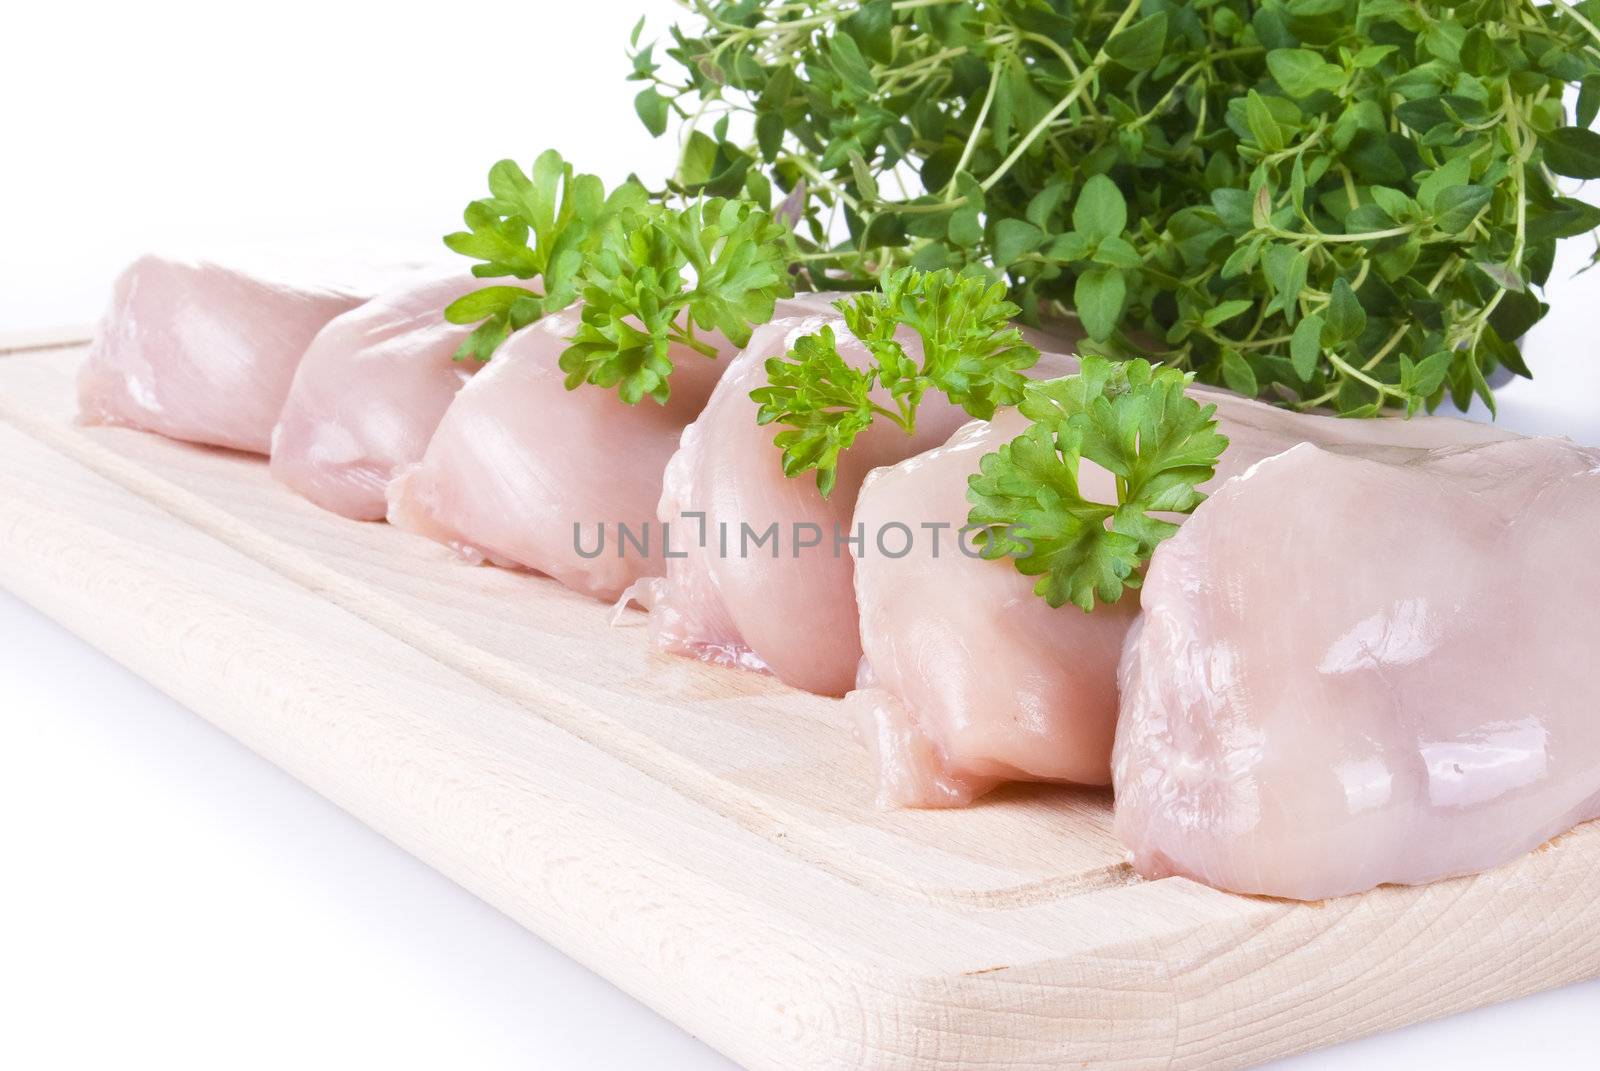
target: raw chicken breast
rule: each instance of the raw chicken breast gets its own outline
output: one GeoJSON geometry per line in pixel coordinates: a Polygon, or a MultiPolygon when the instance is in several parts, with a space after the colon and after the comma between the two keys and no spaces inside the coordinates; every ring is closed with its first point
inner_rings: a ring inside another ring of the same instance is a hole
{"type": "MultiPolygon", "coordinates": [[[[960,806],[1007,780],[1042,780],[1104,786],[1110,779],[1110,755],[1117,708],[1116,669],[1124,638],[1138,608],[1137,592],[1088,614],[1070,606],[1054,610],[1031,592],[1034,580],[1018,573],[1009,561],[982,561],[970,540],[954,541],[968,514],[967,481],[982,457],[1024,431],[1028,421],[1015,411],[1004,411],[990,424],[975,423],[960,430],[947,445],[869,476],[855,516],[870,532],[898,522],[919,533],[911,554],[892,560],[868,544],[854,571],[864,654],[856,690],[847,697],[876,771],[880,806],[960,806]],[[941,524],[946,537],[937,546],[928,531],[941,524]]],[[[1193,388],[1200,401],[1217,404],[1220,427],[1231,438],[1212,486],[1265,457],[1307,440],[1378,456],[1410,456],[1411,447],[1489,441],[1505,435],[1492,427],[1442,418],[1360,421],[1301,415],[1220,392],[1193,388]]],[[[1093,499],[1114,501],[1115,488],[1110,473],[1086,461],[1080,469],[1080,486],[1093,499]]]]}
{"type": "MultiPolygon", "coordinates": [[[[765,361],[791,349],[798,338],[831,323],[843,358],[859,367],[870,359],[864,346],[850,336],[837,312],[829,311],[799,319],[777,320],[760,328],[723,377],[702,414],[683,433],[681,446],[668,465],[658,516],[667,527],[674,546],[665,578],[651,580],[630,594],[650,609],[652,636],[663,649],[729,665],[768,670],[790,685],[825,695],[841,695],[851,686],[860,654],[848,539],[857,491],[870,469],[893,463],[940,443],[969,417],[933,391],[921,401],[914,437],[884,420],[871,425],[839,459],[836,485],[827,499],[818,492],[813,474],[786,478],[773,440],[778,428],[756,424],[758,406],[749,393],[767,384],[765,361]]],[[[920,344],[907,339],[907,352],[920,359],[920,344]]]]}
{"type": "Polygon", "coordinates": [[[419,460],[448,405],[479,364],[477,360],[455,361],[452,356],[472,328],[446,322],[442,310],[461,295],[504,280],[476,278],[455,268],[421,273],[331,321],[316,335],[301,360],[272,437],[272,475],[325,509],[359,520],[382,520],[387,512],[386,487],[398,467],[419,460]]]}
{"type": "Polygon", "coordinates": [[[315,335],[330,320],[369,299],[372,290],[350,283],[308,284],[288,281],[288,273],[255,273],[210,262],[151,256],[134,261],[115,281],[112,301],[100,324],[78,380],[80,418],[84,423],[122,425],[152,431],[172,438],[265,454],[298,362],[315,335]]]}
{"type": "MultiPolygon", "coordinates": [[[[568,392],[558,360],[581,320],[576,306],[546,317],[512,336],[448,407],[420,461],[402,470],[388,487],[388,520],[455,548],[468,559],[537,570],[594,599],[613,601],[635,580],[663,572],[662,538],[653,521],[664,469],[685,426],[700,412],[729,363],[733,347],[715,335],[705,335],[722,353],[714,360],[685,348],[675,352],[670,401],[664,407],[649,399],[628,406],[614,391],[587,384],[568,392]],[[625,525],[635,542],[622,544],[620,527],[625,525]]],[[[811,307],[822,298],[813,296],[779,303],[780,311],[811,307]]]]}
{"type": "Polygon", "coordinates": [[[1495,867],[1600,813],[1600,721],[1591,653],[1600,642],[1600,564],[1593,551],[1600,524],[1600,453],[1554,439],[1523,439],[1379,462],[1302,445],[1270,459],[1218,490],[1181,531],[1157,550],[1144,589],[1144,614],[1122,663],[1123,702],[1114,755],[1117,832],[1144,876],[1185,875],[1226,890],[1310,900],[1367,890],[1383,883],[1418,884],[1495,867]]]}
{"type": "MultiPolygon", "coordinates": [[[[959,806],[1007,780],[1059,780],[1091,785],[1107,784],[1116,705],[1115,665],[1138,603],[1131,597],[1087,615],[1074,608],[1053,609],[1031,592],[1032,581],[1005,562],[982,561],[966,526],[968,481],[980,458],[1021,433],[1029,423],[1017,410],[1002,410],[992,422],[974,422],[962,428],[944,445],[869,476],[854,516],[871,533],[902,524],[915,535],[910,553],[894,559],[867,545],[854,564],[863,653],[856,689],[846,697],[877,773],[880,806],[959,806]]],[[[1115,495],[1114,483],[1106,470],[1084,463],[1080,483],[1090,497],[1115,495]]]]}

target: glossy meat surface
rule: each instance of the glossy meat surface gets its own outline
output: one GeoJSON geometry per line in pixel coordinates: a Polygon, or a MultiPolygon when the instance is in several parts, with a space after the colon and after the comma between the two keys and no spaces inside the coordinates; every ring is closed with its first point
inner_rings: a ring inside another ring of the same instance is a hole
{"type": "Polygon", "coordinates": [[[654,521],[664,470],[685,426],[697,416],[730,363],[733,347],[713,334],[706,336],[721,352],[716,360],[686,349],[675,353],[669,403],[663,406],[649,399],[629,406],[612,390],[586,384],[568,392],[557,360],[580,323],[576,305],[514,334],[451,403],[419,462],[403,469],[389,486],[389,521],[453,547],[470,560],[535,569],[590,597],[612,601],[637,580],[663,572],[663,543],[654,521]],[[623,526],[633,539],[623,542],[623,526]]]}
{"type": "MultiPolygon", "coordinates": [[[[1131,598],[1088,615],[1074,609],[1053,609],[1031,593],[1031,582],[1006,562],[983,561],[965,527],[967,479],[982,457],[1022,432],[1029,422],[1014,410],[1004,410],[990,423],[974,422],[960,429],[947,444],[871,475],[856,510],[856,520],[874,531],[899,523],[916,534],[911,553],[893,559],[869,545],[856,561],[855,578],[863,651],[857,688],[847,698],[878,775],[878,800],[882,805],[943,806],[965,804],[1004,781],[1044,779],[1106,785],[1116,698],[1115,665],[1137,605],[1131,598]]],[[[1081,484],[1088,495],[1115,494],[1109,473],[1085,464],[1081,484]]]]}
{"type": "Polygon", "coordinates": [[[1417,884],[1484,870],[1517,857],[1600,812],[1600,722],[1591,656],[1600,640],[1600,564],[1593,552],[1600,525],[1600,453],[1554,439],[1520,439],[1392,462],[1337,455],[1305,444],[1273,458],[1218,491],[1155,556],[1144,591],[1144,616],[1123,663],[1123,701],[1114,759],[1118,832],[1143,876],[1185,875],[1229,891],[1318,900],[1390,883],[1417,884]]]}
{"type": "Polygon", "coordinates": [[[841,695],[851,687],[860,655],[849,539],[857,492],[868,472],[935,446],[969,418],[932,391],[922,401],[914,437],[884,420],[871,425],[840,458],[836,485],[827,499],[818,492],[813,473],[786,478],[773,440],[778,428],[756,424],[757,407],[749,392],[767,384],[764,362],[792,348],[795,339],[831,323],[843,358],[858,366],[870,360],[863,346],[848,335],[839,316],[830,311],[796,319],[778,320],[759,328],[723,378],[701,416],[684,431],[681,445],[668,467],[658,514],[683,557],[668,558],[666,578],[647,583],[632,594],[650,609],[652,634],[663,649],[724,664],[767,670],[791,685],[824,695],[841,695]]]}
{"type": "Polygon", "coordinates": [[[358,520],[382,520],[387,512],[386,487],[397,468],[419,460],[448,405],[480,363],[452,359],[456,349],[473,328],[445,322],[442,310],[459,296],[503,280],[477,279],[463,270],[453,269],[422,272],[326,324],[313,340],[299,364],[273,435],[271,466],[273,476],[323,508],[358,520]]]}
{"type": "MultiPolygon", "coordinates": [[[[856,565],[855,579],[864,654],[857,689],[847,699],[868,748],[882,806],[951,806],[964,804],[1006,780],[1041,780],[1096,785],[1109,784],[1111,743],[1117,715],[1117,663],[1127,631],[1138,609],[1137,592],[1088,615],[1071,606],[1054,610],[1031,592],[1033,580],[1018,573],[1009,562],[989,562],[957,547],[952,537],[936,547],[931,537],[919,537],[912,553],[896,559],[868,552],[856,565]]],[[[1231,440],[1212,486],[1301,441],[1315,441],[1373,456],[1407,457],[1415,446],[1480,442],[1504,437],[1491,427],[1441,418],[1360,421],[1300,415],[1228,394],[1196,389],[1195,396],[1218,405],[1219,424],[1231,440]]],[[[966,483],[982,458],[1024,430],[1026,420],[1012,410],[961,429],[948,444],[869,477],[855,517],[872,529],[898,521],[920,532],[942,523],[952,535],[966,523],[966,483]]],[[[1079,484],[1090,498],[1113,501],[1114,484],[1107,471],[1085,461],[1079,484]]]]}
{"type": "Polygon", "coordinates": [[[372,290],[346,281],[314,285],[288,279],[301,272],[276,271],[259,273],[208,262],[145,255],[125,269],[114,284],[112,301],[99,325],[78,381],[80,419],[85,423],[129,426],[188,441],[265,454],[299,360],[317,333],[328,321],[366,301],[372,290]]]}

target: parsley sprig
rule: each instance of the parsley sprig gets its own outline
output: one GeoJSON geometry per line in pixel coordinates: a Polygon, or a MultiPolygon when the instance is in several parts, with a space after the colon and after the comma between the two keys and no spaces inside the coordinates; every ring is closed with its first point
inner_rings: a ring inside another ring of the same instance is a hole
{"type": "Polygon", "coordinates": [[[459,298],[446,308],[445,317],[454,324],[482,322],[460,346],[456,359],[487,361],[508,336],[549,313],[565,308],[577,299],[584,259],[606,228],[625,211],[642,209],[649,201],[645,190],[635,182],[624,183],[607,197],[600,178],[578,173],[555,150],[549,150],[538,156],[529,175],[513,160],[501,160],[489,170],[490,196],[470,203],[463,214],[468,230],[446,235],[444,242],[451,250],[479,261],[472,269],[474,276],[538,280],[542,290],[512,285],[486,287],[459,298]]]}
{"type": "Polygon", "coordinates": [[[558,360],[569,390],[586,383],[614,390],[630,405],[647,396],[663,404],[669,399],[673,346],[682,345],[711,358],[719,351],[698,332],[716,331],[740,347],[748,341],[752,326],[771,319],[777,299],[791,295],[789,230],[751,202],[709,197],[675,208],[650,201],[643,187],[629,180],[607,195],[598,177],[577,174],[553,149],[539,156],[529,176],[510,160],[497,163],[489,174],[491,197],[470,203],[464,215],[469,230],[445,238],[449,248],[483,262],[472,267],[478,277],[510,276],[539,281],[542,291],[513,285],[484,287],[453,302],[444,313],[452,323],[482,322],[463,343],[456,357],[488,360],[511,333],[582,298],[581,324],[558,360]]]}
{"type": "Polygon", "coordinates": [[[835,303],[849,332],[866,348],[872,360],[858,368],[842,357],[833,327],[824,324],[818,332],[800,337],[788,354],[766,361],[768,385],[750,392],[759,406],[757,423],[786,425],[775,437],[786,475],[793,477],[814,468],[820,493],[828,496],[836,485],[838,456],[879,416],[913,435],[918,409],[927,390],[935,390],[979,419],[990,419],[998,406],[1013,405],[1023,396],[1024,372],[1039,360],[1039,350],[1025,342],[1012,320],[1020,310],[1005,297],[1005,285],[979,275],[905,268],[890,275],[880,291],[861,293],[835,303]],[[911,357],[904,343],[911,334],[921,340],[921,360],[911,357]],[[872,391],[879,388],[888,395],[887,405],[874,400],[872,391]]]}
{"type": "Polygon", "coordinates": [[[712,198],[677,211],[663,207],[624,213],[618,225],[606,229],[582,274],[582,323],[560,362],[569,390],[585,383],[616,389],[630,405],[646,395],[664,404],[670,395],[671,347],[679,343],[711,358],[719,352],[696,331],[718,331],[737,347],[748,343],[753,326],[771,320],[777,299],[793,293],[787,269],[787,230],[764,211],[747,202],[712,198]]]}
{"type": "Polygon", "coordinates": [[[775,186],[810,243],[802,266],[824,285],[871,286],[897,267],[983,267],[1003,274],[1024,313],[1078,316],[1098,352],[1140,354],[1251,396],[1358,416],[1494,398],[1488,383],[1497,366],[1528,375],[1515,341],[1547,311],[1534,290],[1548,278],[1557,240],[1596,230],[1600,211],[1562,193],[1556,177],[1600,178],[1600,134],[1589,129],[1600,112],[1600,0],[1469,0],[1448,4],[1384,0],[685,0],[691,12],[664,49],[634,45],[632,77],[643,83],[636,110],[654,135],[681,126],[679,190],[759,197],[775,186]]]}
{"type": "Polygon", "coordinates": [[[1125,590],[1140,587],[1142,569],[1157,545],[1176,531],[1176,525],[1156,513],[1188,514],[1205,499],[1196,486],[1211,478],[1228,440],[1217,429],[1214,405],[1202,406],[1184,392],[1192,377],[1175,369],[1156,368],[1142,358],[1119,363],[1088,355],[1077,374],[1028,386],[1019,409],[1033,422],[1025,432],[980,460],[980,471],[969,478],[970,525],[980,528],[985,558],[1011,557],[1022,574],[1040,577],[1033,590],[1057,608],[1068,601],[1089,612],[1097,602],[1117,602],[1125,590]],[[1104,468],[1116,478],[1116,502],[1086,500],[1079,487],[1080,465],[1086,460],[1104,468]]]}

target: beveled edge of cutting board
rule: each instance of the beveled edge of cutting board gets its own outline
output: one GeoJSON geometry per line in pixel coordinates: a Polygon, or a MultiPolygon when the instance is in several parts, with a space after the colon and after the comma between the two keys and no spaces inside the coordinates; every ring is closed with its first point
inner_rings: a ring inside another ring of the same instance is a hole
{"type": "Polygon", "coordinates": [[[71,349],[85,345],[92,340],[95,330],[93,326],[81,324],[53,328],[18,330],[0,330],[0,356],[12,354],[32,353],[44,350],[71,349]]]}

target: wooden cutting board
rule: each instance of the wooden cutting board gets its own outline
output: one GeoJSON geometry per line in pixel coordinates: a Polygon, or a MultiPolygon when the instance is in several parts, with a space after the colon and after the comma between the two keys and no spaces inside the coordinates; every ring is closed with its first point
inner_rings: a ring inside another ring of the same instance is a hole
{"type": "Polygon", "coordinates": [[[1226,895],[1181,879],[1139,881],[1109,831],[1109,794],[1034,786],[1003,790],[966,811],[880,812],[871,806],[867,765],[838,706],[770,680],[649,653],[637,615],[613,628],[604,608],[537,577],[455,563],[443,548],[380,524],[359,524],[322,512],[273,483],[262,460],[123,430],[74,427],[73,379],[82,351],[58,337],[33,350],[11,341],[0,356],[0,582],[390,838],[750,1068],[1233,1068],[1600,975],[1600,825],[1588,825],[1514,864],[1478,877],[1310,904],[1226,895]]]}

